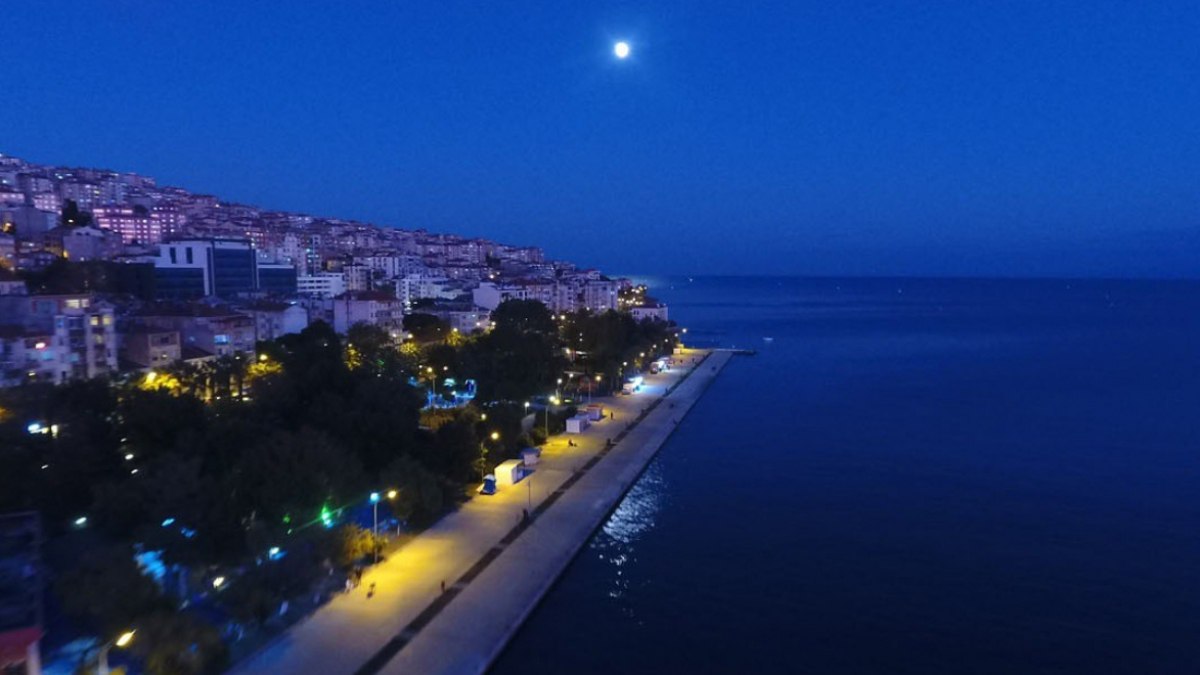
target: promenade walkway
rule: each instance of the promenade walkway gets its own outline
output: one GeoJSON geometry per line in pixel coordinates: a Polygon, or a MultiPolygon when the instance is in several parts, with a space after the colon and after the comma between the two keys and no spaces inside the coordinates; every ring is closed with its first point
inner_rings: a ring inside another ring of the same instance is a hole
{"type": "MultiPolygon", "coordinates": [[[[366,573],[359,589],[335,599],[230,671],[242,675],[261,673],[478,673],[487,667],[538,600],[636,478],[730,355],[714,352],[690,378],[684,367],[648,377],[642,393],[601,400],[617,417],[592,426],[585,434],[571,436],[578,446],[569,447],[565,436],[556,437],[546,446],[536,472],[517,485],[501,489],[496,495],[472,499],[366,573]],[[625,435],[620,432],[661,398],[661,402],[625,435]],[[605,439],[626,436],[606,453],[605,439]],[[366,589],[374,582],[376,595],[368,599],[366,589]],[[523,524],[526,508],[535,516],[523,524]],[[663,393],[679,384],[667,398],[663,393]]],[[[701,360],[708,353],[692,349],[683,358],[701,360]]]]}

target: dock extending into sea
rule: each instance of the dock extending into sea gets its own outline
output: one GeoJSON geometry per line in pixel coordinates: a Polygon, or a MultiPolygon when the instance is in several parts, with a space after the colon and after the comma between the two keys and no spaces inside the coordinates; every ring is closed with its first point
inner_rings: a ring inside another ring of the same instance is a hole
{"type": "Polygon", "coordinates": [[[475,498],[434,525],[364,576],[363,587],[374,582],[377,590],[373,598],[359,592],[336,598],[267,647],[234,668],[238,674],[323,672],[328,674],[421,673],[479,674],[489,667],[537,604],[621,499],[734,353],[726,350],[693,350],[682,359],[684,366],[649,377],[642,392],[603,401],[616,416],[572,437],[573,446],[561,435],[548,444],[534,474],[492,496],[475,498]]]}

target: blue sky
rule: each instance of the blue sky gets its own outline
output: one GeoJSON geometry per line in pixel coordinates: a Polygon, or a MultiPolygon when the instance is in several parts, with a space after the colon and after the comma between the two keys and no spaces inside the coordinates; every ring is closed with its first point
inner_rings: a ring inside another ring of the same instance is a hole
{"type": "Polygon", "coordinates": [[[623,272],[666,273],[1197,276],[1200,247],[1200,7],[1195,2],[639,2],[239,2],[167,3],[39,0],[5,7],[4,105],[0,106],[0,151],[37,161],[137,170],[170,183],[258,205],[542,245],[553,255],[623,272]],[[612,44],[622,38],[633,46],[629,60],[613,59],[612,44]]]}

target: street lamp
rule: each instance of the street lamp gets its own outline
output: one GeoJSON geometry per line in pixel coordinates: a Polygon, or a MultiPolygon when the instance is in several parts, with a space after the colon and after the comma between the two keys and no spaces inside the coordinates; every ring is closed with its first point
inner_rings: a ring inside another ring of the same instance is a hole
{"type": "Polygon", "coordinates": [[[561,397],[560,389],[563,381],[562,378],[558,378],[556,382],[556,397],[561,397]]]}
{"type": "Polygon", "coordinates": [[[490,435],[491,440],[494,441],[498,441],[500,437],[499,433],[495,431],[493,431],[490,435]]]}
{"type": "Polygon", "coordinates": [[[378,536],[378,504],[380,500],[380,494],[377,492],[370,492],[370,501],[373,507],[373,517],[372,544],[374,552],[374,562],[378,563],[379,548],[376,539],[378,536]]]}
{"type": "Polygon", "coordinates": [[[113,646],[124,648],[130,644],[135,634],[135,630],[130,630],[109,641],[100,647],[98,657],[98,675],[109,675],[108,653],[113,646]]]}

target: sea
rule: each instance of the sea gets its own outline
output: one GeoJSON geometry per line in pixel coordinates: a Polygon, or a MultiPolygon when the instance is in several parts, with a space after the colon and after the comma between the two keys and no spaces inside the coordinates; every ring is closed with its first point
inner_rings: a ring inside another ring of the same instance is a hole
{"type": "Polygon", "coordinates": [[[1200,673],[1200,283],[1191,281],[832,279],[764,277],[646,278],[693,345],[753,348],[757,355],[734,358],[541,603],[491,670],[494,675],[646,673],[1200,673]]]}

